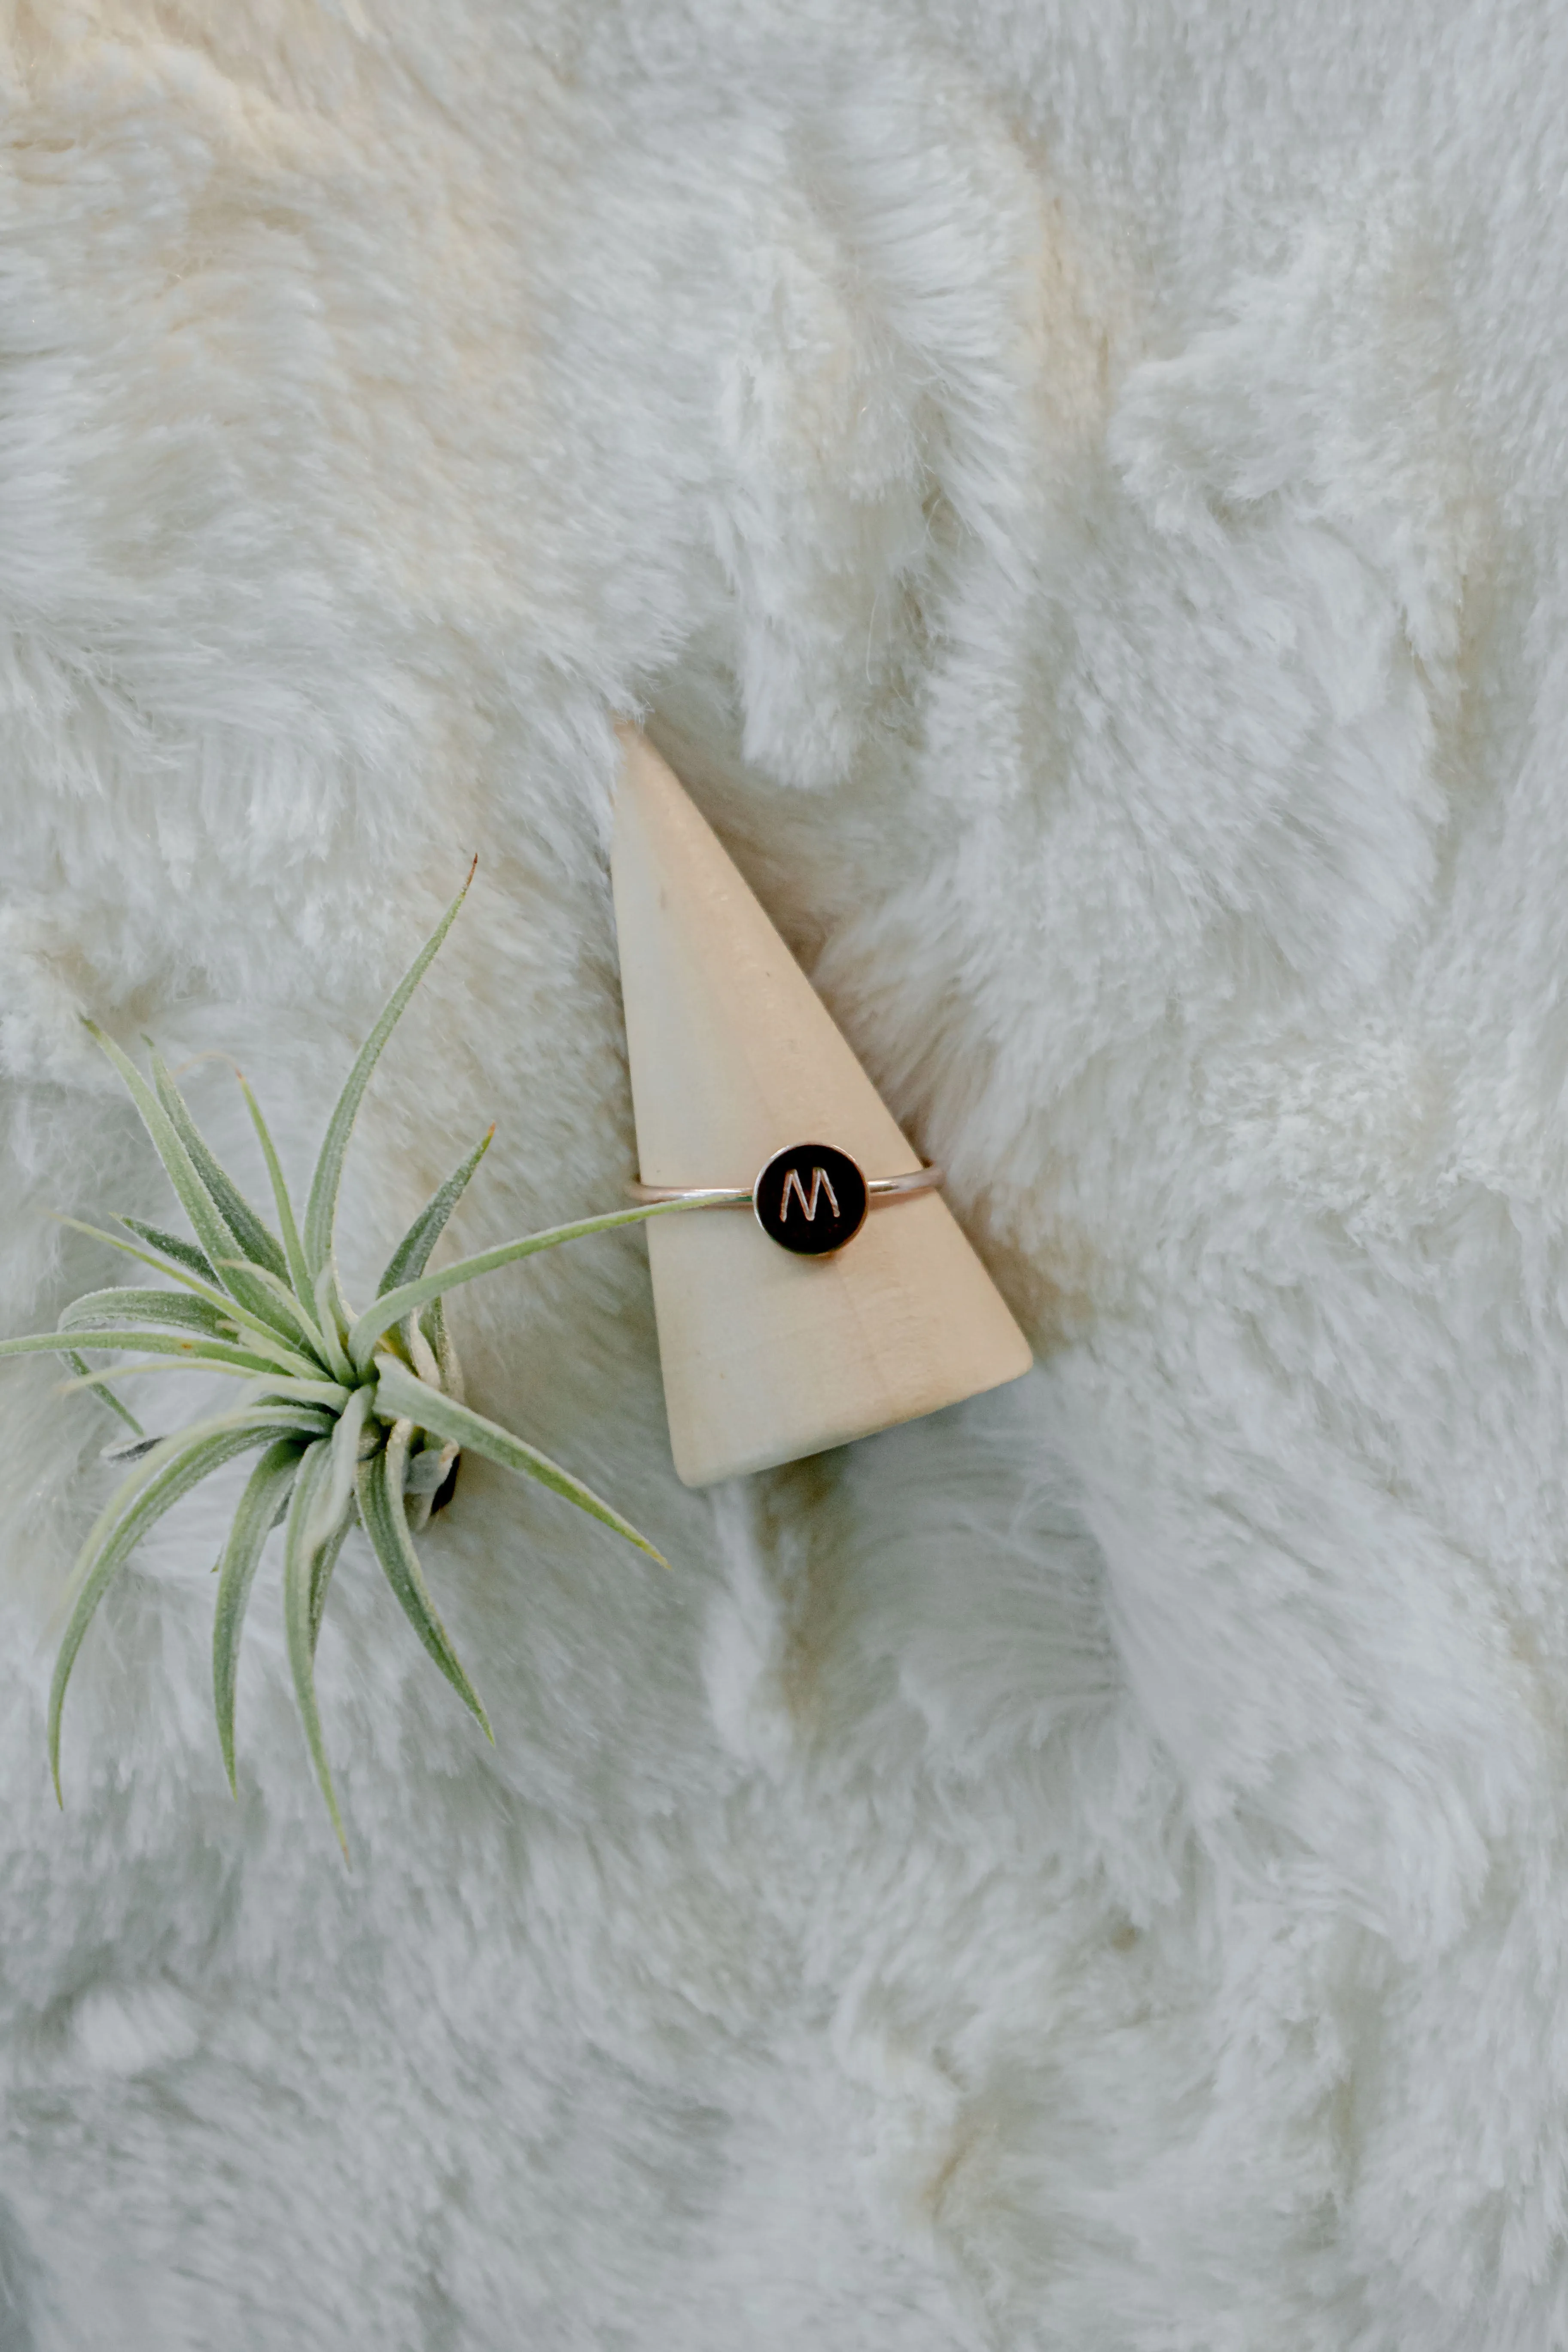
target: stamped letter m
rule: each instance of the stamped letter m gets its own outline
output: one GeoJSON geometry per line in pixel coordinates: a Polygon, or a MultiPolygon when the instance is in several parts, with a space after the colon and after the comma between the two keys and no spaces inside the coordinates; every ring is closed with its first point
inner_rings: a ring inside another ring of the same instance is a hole
{"type": "Polygon", "coordinates": [[[785,1178],[779,1212],[779,1223],[784,1224],[790,1212],[792,1193],[798,1199],[807,1223],[814,1223],[820,1197],[826,1192],[835,1221],[839,1217],[839,1206],[826,1171],[821,1166],[814,1166],[809,1200],[797,1171],[790,1169],[785,1178]]]}

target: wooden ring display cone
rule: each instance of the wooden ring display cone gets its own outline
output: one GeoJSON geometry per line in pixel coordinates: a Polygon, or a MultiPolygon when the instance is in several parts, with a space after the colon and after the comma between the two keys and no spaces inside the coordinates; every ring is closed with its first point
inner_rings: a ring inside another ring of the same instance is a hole
{"type": "MultiPolygon", "coordinates": [[[[1026,1341],[937,1191],[879,1207],[842,1250],[816,1258],[778,1249],[751,1214],[700,1210],[660,1216],[647,1230],[672,1451],[678,1476],[691,1487],[791,1461],[912,1419],[1021,1376],[1033,1361],[1026,1341]]],[[[616,805],[612,875],[640,1175],[647,1186],[750,1187],[764,1165],[789,1147],[817,1139],[849,1155],[868,1179],[903,1175],[920,1161],[752,892],[665,762],[635,729],[620,728],[623,759],[616,805]]]]}

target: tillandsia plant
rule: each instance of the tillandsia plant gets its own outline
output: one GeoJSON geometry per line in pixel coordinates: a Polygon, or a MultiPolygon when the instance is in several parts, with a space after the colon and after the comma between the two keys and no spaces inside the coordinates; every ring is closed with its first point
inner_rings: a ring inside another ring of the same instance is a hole
{"type": "Polygon", "coordinates": [[[289,1665],[309,1752],[345,1858],[348,1852],[319,1718],[313,1664],[331,1580],[346,1535],[357,1519],[393,1591],[434,1662],[491,1738],[487,1715],[436,1611],[413,1540],[451,1491],[461,1447],[543,1484],[665,1566],[661,1554],[618,1513],[563,1468],[468,1406],[442,1301],[457,1286],[546,1248],[657,1215],[676,1203],[631,1208],[561,1225],[427,1271],[431,1253],[488,1148],[492,1128],[422,1209],[388,1259],[373,1304],[356,1315],[343,1298],[334,1244],[339,1187],[353,1126],[374,1067],[406,1003],[449,929],[473,877],[469,876],[384,1009],[337,1098],[314,1169],[301,1222],[297,1222],[276,1149],[252,1090],[237,1071],[271,1184],[277,1229],[270,1228],[213,1156],[156,1047],[150,1047],[152,1083],[93,1022],[86,1024],[132,1094],[192,1229],[190,1241],[126,1215],[116,1220],[134,1239],[63,1220],[154,1269],[168,1286],[95,1290],[68,1307],[56,1331],[0,1342],[0,1357],[55,1350],[132,1431],[106,1454],[132,1465],[90,1530],[71,1578],[69,1612],[54,1672],[47,1713],[48,1754],[58,1798],[61,1712],[70,1673],[92,1617],[116,1573],[145,1532],[203,1478],[241,1454],[258,1454],[218,1561],[213,1664],[216,1728],[231,1788],[236,1787],[235,1706],[239,1636],[268,1536],[281,1521],[283,1598],[289,1665]],[[235,1407],[160,1438],[147,1435],[107,1382],[155,1369],[230,1376],[241,1384],[235,1407]],[[82,1351],[109,1351],[153,1360],[89,1372],[82,1351]]]}

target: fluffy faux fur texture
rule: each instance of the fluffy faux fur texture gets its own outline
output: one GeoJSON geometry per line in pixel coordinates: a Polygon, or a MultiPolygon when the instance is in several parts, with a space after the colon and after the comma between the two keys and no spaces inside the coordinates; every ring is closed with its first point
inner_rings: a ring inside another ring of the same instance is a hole
{"type": "Polygon", "coordinates": [[[1568,810],[1564,791],[1568,21],[1545,0],[6,0],[0,272],[0,1046],[6,1076],[0,1325],[28,1328],[111,1265],[46,1213],[165,1208],[151,1151],[76,1022],[79,1008],[181,1058],[226,1158],[248,1147],[221,1047],[244,1062],[302,1166],[353,1041],[477,847],[482,878],[384,1068],[351,1172],[352,1289],[468,1137],[501,1123],[461,1230],[468,1246],[617,1199],[631,1148],[604,850],[613,709],[644,711],[952,1191],[1038,1347],[1033,1379],[955,1413],[705,1499],[669,1470],[641,1242],[597,1242],[464,1294],[458,1318],[476,1398],[605,1488],[679,1563],[667,1579],[550,1500],[473,1463],[429,1546],[432,1578],[498,1729],[492,1755],[351,1549],[322,1638],[322,1704],[359,1868],[341,1871],[290,1708],[274,1592],[259,1596],[240,1689],[241,1802],[226,1796],[205,1692],[217,1499],[192,1502],[142,1553],[85,1650],[66,1722],[64,1817],[48,1798],[41,1714],[61,1578],[105,1484],[99,1410],[36,1362],[5,1370],[1,2334],[5,2352],[1540,2352],[1568,2344],[1568,810]]]}

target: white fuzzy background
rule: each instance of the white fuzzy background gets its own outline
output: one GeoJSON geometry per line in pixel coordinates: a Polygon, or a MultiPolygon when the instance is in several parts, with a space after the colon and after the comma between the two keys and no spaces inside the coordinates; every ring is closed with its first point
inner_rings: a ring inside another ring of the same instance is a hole
{"type": "MultiPolygon", "coordinates": [[[[466,1247],[616,1201],[632,1154],[605,856],[612,708],[645,712],[951,1192],[1037,1348],[1031,1380],[931,1423],[705,1497],[669,1470],[642,1242],[616,1236],[466,1291],[456,1314],[476,1399],[605,1487],[677,1561],[668,1579],[540,1493],[472,1463],[426,1556],[498,1731],[493,1755],[426,1662],[356,1542],[340,1568],[322,1646],[323,1707],[358,1867],[340,1868],[289,1698],[274,1585],[258,1588],[240,1687],[241,1802],[224,1786],[206,1686],[216,1492],[147,1544],[87,1643],[66,1716],[64,1816],[48,1797],[41,1718],[62,1578],[106,1483],[101,1412],[36,1361],[0,1373],[5,1504],[0,1612],[0,2346],[4,2352],[1518,2352],[1568,2345],[1568,18],[1542,0],[8,0],[0,9],[0,1047],[5,1076],[0,1328],[33,1328],[115,1263],[47,1214],[170,1213],[150,1149],[75,1016],[246,1064],[302,1171],[352,1046],[476,848],[481,880],[384,1065],[351,1168],[351,1290],[472,1135],[501,1123],[457,1234],[466,1247]]],[[[233,1083],[216,1060],[191,1070],[196,1111],[259,1185],[233,1083]]]]}

